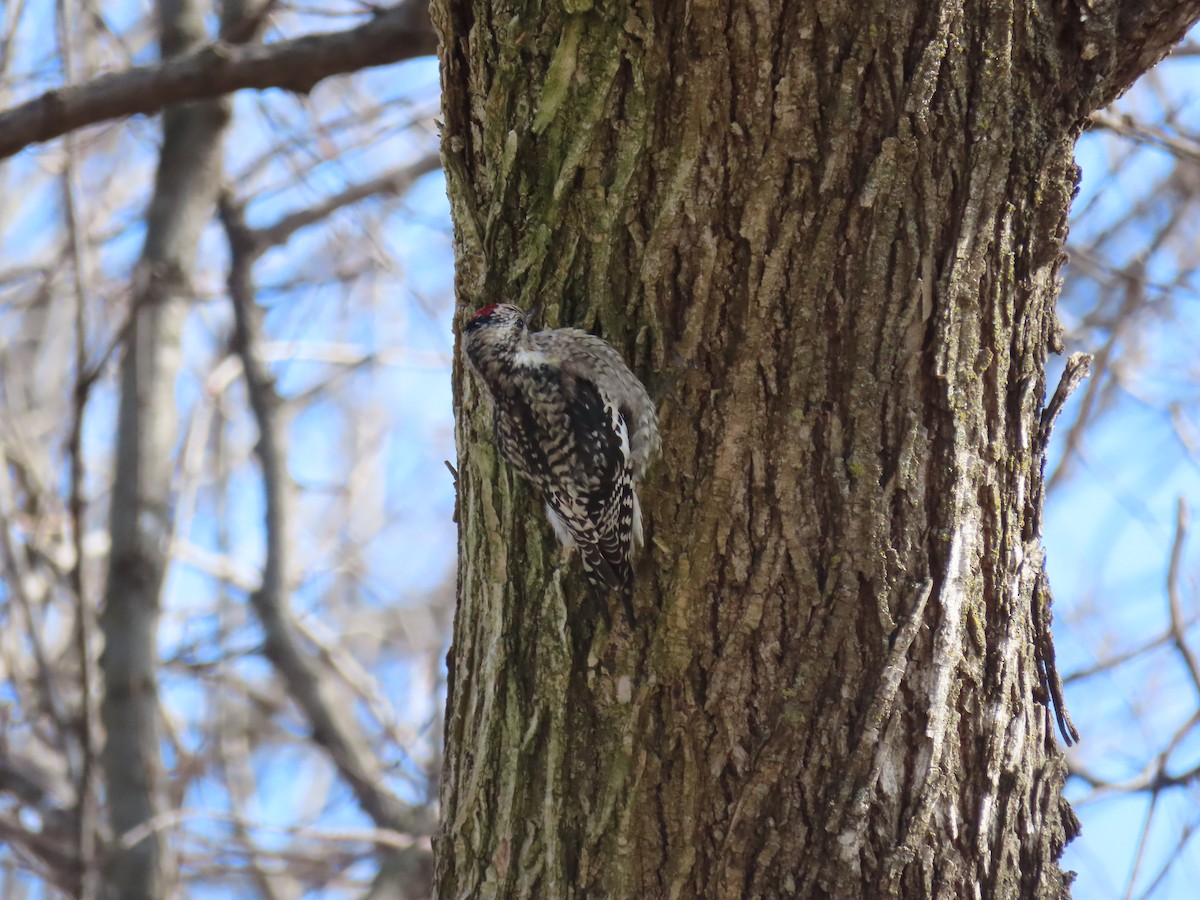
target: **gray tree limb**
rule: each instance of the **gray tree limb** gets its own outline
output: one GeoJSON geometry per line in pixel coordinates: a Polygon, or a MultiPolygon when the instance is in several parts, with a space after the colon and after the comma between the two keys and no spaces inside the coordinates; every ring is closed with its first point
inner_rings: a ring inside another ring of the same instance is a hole
{"type": "Polygon", "coordinates": [[[154,114],[179,103],[214,97],[244,89],[278,88],[307,94],[318,82],[330,76],[432,54],[437,46],[424,4],[404,2],[383,11],[364,24],[344,31],[316,34],[266,45],[237,46],[221,40],[204,46],[197,43],[186,52],[159,63],[101,76],[87,83],[52,90],[0,114],[0,160],[11,156],[32,144],[51,140],[73,130],[117,117],[154,114]]]}

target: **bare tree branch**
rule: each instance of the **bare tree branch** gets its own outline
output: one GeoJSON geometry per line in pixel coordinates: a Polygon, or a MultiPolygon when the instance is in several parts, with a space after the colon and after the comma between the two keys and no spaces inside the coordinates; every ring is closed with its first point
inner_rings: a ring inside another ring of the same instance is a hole
{"type": "Polygon", "coordinates": [[[402,194],[419,178],[440,168],[440,160],[437,154],[429,154],[413,163],[390,171],[378,177],[353,185],[315,205],[284,216],[271,225],[250,231],[256,256],[268,249],[285,243],[299,230],[322,221],[337,210],[379,194],[402,194]]]}
{"type": "MultiPolygon", "coordinates": [[[[78,900],[93,900],[99,889],[98,873],[94,864],[98,807],[95,782],[99,728],[98,709],[95,701],[96,663],[93,657],[94,611],[84,583],[84,546],[85,520],[83,426],[92,382],[89,378],[87,355],[87,316],[85,256],[86,241],[82,230],[76,194],[77,162],[76,134],[66,136],[66,162],[62,176],[63,209],[69,251],[73,262],[75,387],[68,449],[70,473],[69,508],[74,554],[70,582],[76,605],[75,638],[79,669],[80,706],[79,715],[79,762],[76,827],[76,849],[79,859],[80,880],[77,889],[78,900]]],[[[73,70],[72,11],[70,3],[58,0],[59,39],[64,68],[69,79],[73,70]]]]}
{"type": "Polygon", "coordinates": [[[1200,659],[1186,641],[1187,617],[1184,612],[1180,588],[1180,571],[1183,560],[1183,550],[1189,522],[1189,513],[1186,499],[1181,495],[1177,501],[1176,530],[1171,552],[1167,580],[1167,590],[1171,632],[1177,649],[1183,660],[1194,686],[1200,693],[1200,659]]]}
{"type": "Polygon", "coordinates": [[[1090,117],[1092,125],[1129,138],[1139,143],[1159,148],[1174,155],[1177,159],[1194,164],[1200,164],[1200,144],[1188,135],[1180,136],[1170,134],[1163,128],[1139,124],[1131,115],[1119,115],[1106,112],[1097,112],[1090,117]]]}
{"type": "Polygon", "coordinates": [[[287,530],[285,463],[281,425],[278,419],[279,398],[259,352],[259,329],[253,297],[252,267],[257,246],[244,221],[242,212],[227,195],[221,198],[220,213],[229,241],[231,260],[228,282],[235,315],[235,348],[242,360],[246,389],[260,435],[256,447],[262,473],[266,506],[266,556],[261,586],[250,595],[265,634],[265,652],[285,683],[291,696],[312,724],[314,741],[324,747],[356,794],[364,811],[382,828],[408,833],[429,834],[434,820],[426,812],[408,807],[384,784],[382,770],[352,720],[341,711],[309,656],[305,653],[287,606],[286,564],[287,530]]]}
{"type": "Polygon", "coordinates": [[[50,140],[68,132],[109,119],[140,114],[152,114],[179,103],[218,96],[244,89],[280,88],[307,94],[318,82],[330,76],[432,54],[436,44],[424,5],[408,1],[385,10],[363,25],[340,32],[322,33],[266,45],[237,46],[221,41],[162,62],[103,76],[83,85],[55,89],[0,114],[0,159],[9,157],[32,144],[50,140]]]}

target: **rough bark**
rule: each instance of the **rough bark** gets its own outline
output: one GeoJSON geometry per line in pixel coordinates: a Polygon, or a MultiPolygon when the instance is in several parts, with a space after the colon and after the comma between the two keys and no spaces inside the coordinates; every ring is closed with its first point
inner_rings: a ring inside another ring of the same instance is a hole
{"type": "MultiPolygon", "coordinates": [[[[111,502],[111,546],[101,626],[106,644],[100,661],[106,687],[100,712],[106,735],[102,757],[113,842],[104,878],[105,896],[127,900],[156,900],[173,895],[173,880],[164,829],[154,818],[165,811],[159,738],[157,671],[157,631],[170,532],[169,524],[171,469],[176,435],[175,388],[181,357],[180,336],[190,294],[190,278],[200,234],[211,216],[221,175],[221,138],[231,110],[226,98],[169,109],[163,116],[163,143],[154,191],[147,217],[145,242],[132,287],[133,312],[121,363],[115,474],[111,502]]],[[[161,50],[165,58],[193,49],[205,40],[204,17],[210,9],[202,0],[159,0],[161,50]]]]}
{"type": "Polygon", "coordinates": [[[476,387],[457,369],[461,581],[451,657],[437,879],[441,897],[1061,897],[1069,890],[1058,860],[1077,824],[1061,793],[1064,769],[1047,703],[1045,585],[1041,525],[1045,358],[1058,344],[1053,310],[1075,172],[1072,144],[1088,112],[1120,92],[1200,15],[1200,3],[1074,4],[689,2],[679,4],[439,0],[431,13],[443,40],[444,154],[459,247],[457,287],[462,308],[505,299],[538,308],[546,326],[567,322],[602,331],[627,353],[659,402],[666,449],[643,498],[651,544],[639,570],[639,630],[598,636],[588,661],[572,657],[566,618],[579,612],[585,589],[577,566],[564,565],[530,495],[496,457],[476,387]]]}

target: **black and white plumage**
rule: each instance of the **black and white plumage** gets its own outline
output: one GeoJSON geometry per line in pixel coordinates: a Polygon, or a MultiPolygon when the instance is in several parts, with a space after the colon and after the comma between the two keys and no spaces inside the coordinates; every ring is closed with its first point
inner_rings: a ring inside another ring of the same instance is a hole
{"type": "Polygon", "coordinates": [[[570,327],[530,333],[525,313],[514,305],[498,304],[479,309],[464,328],[465,355],[493,399],[496,439],[502,456],[541,493],[553,529],[566,546],[577,546],[592,584],[617,591],[628,610],[631,606],[634,549],[643,541],[637,486],[660,445],[655,408],[646,390],[615,349],[600,338],[570,327]]]}

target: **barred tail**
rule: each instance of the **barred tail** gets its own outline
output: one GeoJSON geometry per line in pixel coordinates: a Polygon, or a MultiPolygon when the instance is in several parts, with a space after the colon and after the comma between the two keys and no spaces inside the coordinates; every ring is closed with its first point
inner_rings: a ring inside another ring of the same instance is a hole
{"type": "Polygon", "coordinates": [[[633,592],[633,569],[626,549],[608,545],[608,541],[598,545],[589,545],[580,547],[584,569],[590,583],[602,596],[610,593],[616,593],[621,601],[631,625],[636,623],[632,602],[633,592]]]}

